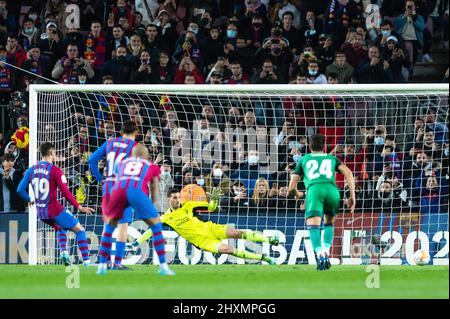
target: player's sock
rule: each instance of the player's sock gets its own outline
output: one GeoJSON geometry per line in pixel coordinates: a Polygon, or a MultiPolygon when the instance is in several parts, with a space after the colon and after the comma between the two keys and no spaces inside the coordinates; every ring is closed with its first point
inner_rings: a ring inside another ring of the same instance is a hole
{"type": "Polygon", "coordinates": [[[264,257],[260,254],[258,254],[242,250],[236,249],[235,248],[233,255],[233,256],[245,259],[262,260],[263,258],[264,257]]]}
{"type": "Polygon", "coordinates": [[[319,226],[308,226],[309,230],[310,238],[313,248],[316,253],[318,253],[322,250],[321,237],[321,227],[319,226]]]}
{"type": "Polygon", "coordinates": [[[89,259],[89,247],[87,239],[85,230],[83,230],[76,233],[75,233],[77,240],[78,247],[82,255],[83,262],[84,261],[88,261],[89,259]]]}
{"type": "Polygon", "coordinates": [[[323,242],[323,248],[327,254],[328,256],[330,253],[330,248],[331,248],[334,236],[334,228],[333,224],[329,224],[331,225],[324,225],[323,242]]]}
{"type": "Polygon", "coordinates": [[[245,240],[251,241],[254,242],[264,242],[268,243],[269,242],[269,238],[266,237],[262,234],[257,232],[251,231],[244,231],[241,238],[245,240]]]}
{"type": "Polygon", "coordinates": [[[140,245],[149,240],[153,235],[153,231],[150,229],[149,229],[143,233],[137,240],[136,238],[135,244],[136,242],[136,246],[140,245]]]}
{"type": "Polygon", "coordinates": [[[112,234],[115,229],[115,227],[108,224],[105,224],[100,243],[99,262],[99,263],[104,264],[106,264],[110,255],[112,242],[112,234]]]}
{"type": "Polygon", "coordinates": [[[151,231],[152,229],[153,235],[153,242],[154,248],[157,254],[159,259],[160,267],[164,267],[167,266],[165,256],[165,240],[162,233],[162,223],[160,222],[155,225],[150,226],[151,231]]]}
{"type": "Polygon", "coordinates": [[[117,241],[116,240],[115,251],[115,255],[114,264],[117,265],[121,265],[122,260],[124,255],[126,244],[125,242],[117,241]]]}
{"type": "Polygon", "coordinates": [[[67,236],[66,231],[62,230],[58,230],[57,233],[57,241],[59,249],[61,253],[67,251],[67,236]]]}

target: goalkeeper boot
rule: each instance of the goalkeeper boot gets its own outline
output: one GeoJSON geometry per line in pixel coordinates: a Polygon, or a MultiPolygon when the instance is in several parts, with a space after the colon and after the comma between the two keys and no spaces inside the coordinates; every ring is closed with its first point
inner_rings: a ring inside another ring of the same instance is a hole
{"type": "Polygon", "coordinates": [[[276,235],[269,238],[269,242],[272,246],[273,245],[277,246],[279,243],[279,239],[278,235],[276,235]]]}
{"type": "Polygon", "coordinates": [[[63,262],[65,266],[70,266],[71,264],[70,257],[67,251],[62,251],[64,252],[61,252],[60,258],[62,262],[63,262]]]}
{"type": "Polygon", "coordinates": [[[261,260],[266,262],[271,265],[275,265],[276,264],[276,260],[275,259],[271,257],[266,255],[262,255],[262,259],[261,260]]]}

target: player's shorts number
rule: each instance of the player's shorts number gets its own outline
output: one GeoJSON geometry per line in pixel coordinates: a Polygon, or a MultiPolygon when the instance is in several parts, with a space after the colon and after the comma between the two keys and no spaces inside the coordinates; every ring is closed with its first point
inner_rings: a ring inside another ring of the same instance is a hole
{"type": "Polygon", "coordinates": [[[311,180],[318,178],[322,175],[323,175],[330,179],[333,175],[332,166],[332,161],[329,159],[325,159],[321,162],[320,169],[318,162],[315,160],[310,160],[306,163],[306,167],[308,172],[308,178],[311,180]],[[319,169],[319,172],[317,172],[317,169],[319,169]]]}
{"type": "Polygon", "coordinates": [[[50,189],[48,180],[46,179],[33,178],[32,183],[33,188],[36,199],[37,200],[46,200],[49,194],[49,189],[50,189]]]}
{"type": "Polygon", "coordinates": [[[129,162],[131,163],[127,163],[125,167],[123,172],[125,175],[134,176],[139,175],[141,171],[143,164],[144,163],[138,162],[129,162]]]}

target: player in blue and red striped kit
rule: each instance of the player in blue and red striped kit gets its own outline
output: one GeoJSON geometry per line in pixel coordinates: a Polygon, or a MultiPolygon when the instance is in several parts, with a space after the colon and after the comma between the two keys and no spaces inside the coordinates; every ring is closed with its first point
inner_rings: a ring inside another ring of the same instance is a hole
{"type": "MultiPolygon", "coordinates": [[[[138,144],[135,140],[138,133],[138,127],[133,121],[127,121],[123,123],[121,131],[121,137],[112,138],[107,141],[89,157],[89,166],[92,173],[96,180],[100,183],[103,181],[102,190],[103,197],[102,200],[102,208],[103,214],[108,213],[105,211],[111,193],[114,181],[114,167],[121,161],[131,156],[132,149],[138,144]],[[106,156],[106,178],[102,176],[98,168],[98,162],[106,156]]],[[[119,221],[118,226],[119,232],[116,241],[116,249],[113,269],[122,270],[128,270],[129,268],[123,266],[121,262],[124,255],[127,237],[128,224],[132,222],[132,216],[133,212],[131,208],[125,211],[123,218],[119,221]]],[[[106,257],[109,261],[109,256],[106,257]]]]}
{"type": "MultiPolygon", "coordinates": [[[[139,143],[133,148],[132,157],[120,162],[116,167],[116,178],[106,211],[104,215],[105,221],[105,230],[102,236],[100,247],[100,262],[97,274],[105,274],[107,267],[105,256],[107,256],[111,248],[111,236],[118,221],[123,218],[124,212],[127,207],[133,208],[136,219],[143,219],[149,226],[153,233],[153,244],[159,259],[160,275],[174,275],[175,273],[169,269],[165,259],[165,242],[162,232],[162,226],[159,215],[157,211],[149,197],[149,185],[159,178],[160,170],[158,166],[148,161],[149,153],[147,147],[139,143]]],[[[153,188],[152,192],[156,191],[157,188],[153,188]]]]}
{"type": "Polygon", "coordinates": [[[57,159],[54,145],[48,142],[46,142],[40,145],[40,151],[42,156],[42,160],[28,169],[25,174],[18,187],[17,191],[20,196],[31,205],[36,204],[37,214],[41,221],[53,227],[57,232],[57,239],[61,258],[66,266],[70,264],[70,258],[66,246],[67,238],[66,231],[71,230],[75,233],[78,246],[82,255],[83,263],[86,266],[92,265],[89,258],[89,249],[85,231],[79,222],[57,199],[57,190],[59,189],[64,197],[77,209],[82,213],[91,214],[94,210],[91,208],[80,206],[71,193],[67,186],[67,181],[61,169],[53,164],[57,159]],[[31,182],[34,195],[34,201],[28,196],[28,187],[31,182]]]}

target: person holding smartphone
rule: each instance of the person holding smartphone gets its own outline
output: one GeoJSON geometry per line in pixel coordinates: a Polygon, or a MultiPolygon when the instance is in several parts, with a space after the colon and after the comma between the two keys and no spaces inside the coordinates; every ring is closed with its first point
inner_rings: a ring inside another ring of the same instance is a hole
{"type": "Polygon", "coordinates": [[[406,43],[411,43],[413,47],[413,55],[412,60],[413,64],[417,61],[417,57],[420,49],[422,49],[424,44],[423,37],[423,33],[425,29],[425,21],[423,17],[416,12],[416,6],[413,0],[406,1],[405,9],[404,13],[396,17],[394,21],[395,30],[401,35],[406,43]]]}

